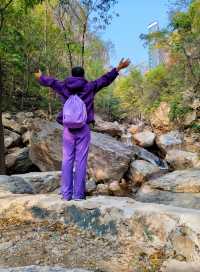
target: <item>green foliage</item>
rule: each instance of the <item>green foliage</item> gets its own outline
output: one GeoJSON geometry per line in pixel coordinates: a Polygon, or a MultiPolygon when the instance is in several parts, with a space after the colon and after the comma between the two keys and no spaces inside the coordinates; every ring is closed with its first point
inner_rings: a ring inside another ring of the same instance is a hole
{"type": "MultiPolygon", "coordinates": [[[[3,69],[4,97],[3,110],[33,110],[42,108],[48,110],[51,108],[52,113],[60,108],[59,100],[46,88],[41,88],[34,78],[33,72],[39,67],[44,73],[56,76],[56,78],[63,79],[70,74],[70,69],[66,54],[66,47],[65,38],[61,29],[55,19],[55,10],[58,4],[59,0],[39,1],[28,1],[14,0],[6,10],[4,24],[1,32],[0,41],[0,57],[3,69]]],[[[108,52],[107,45],[97,36],[89,31],[85,50],[87,75],[89,79],[93,79],[97,76],[100,76],[103,71],[103,66],[108,62],[108,52]]],[[[80,46],[74,45],[73,51],[74,57],[77,61],[80,54],[80,46]]],[[[70,39],[71,32],[66,32],[70,39]]]]}
{"type": "Polygon", "coordinates": [[[185,115],[191,111],[191,108],[188,106],[183,105],[180,100],[176,100],[176,99],[172,101],[170,107],[171,109],[169,115],[171,121],[175,121],[183,119],[185,115]]]}
{"type": "Polygon", "coordinates": [[[200,133],[200,124],[196,123],[193,123],[191,126],[191,128],[194,132],[199,133],[200,133]]]}
{"type": "Polygon", "coordinates": [[[194,0],[192,1],[185,0],[181,1],[174,1],[174,10],[171,11],[171,17],[169,27],[160,31],[146,35],[142,34],[141,38],[145,41],[146,45],[152,44],[157,47],[165,50],[169,57],[167,62],[149,71],[143,76],[136,70],[132,69],[129,75],[119,80],[114,89],[114,94],[119,100],[119,106],[121,111],[125,117],[131,118],[135,116],[145,116],[148,118],[150,112],[159,106],[160,102],[165,101],[171,105],[170,118],[174,121],[178,121],[183,120],[185,115],[191,111],[189,105],[185,105],[184,99],[185,93],[188,90],[192,91],[194,98],[200,94],[200,49],[199,45],[200,41],[200,0],[194,0]]]}

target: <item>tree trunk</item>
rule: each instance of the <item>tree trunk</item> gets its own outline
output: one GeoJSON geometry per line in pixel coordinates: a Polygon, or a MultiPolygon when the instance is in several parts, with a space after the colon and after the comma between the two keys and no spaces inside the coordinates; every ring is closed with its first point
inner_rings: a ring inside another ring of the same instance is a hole
{"type": "Polygon", "coordinates": [[[82,37],[82,41],[81,56],[81,64],[83,68],[84,66],[85,62],[84,64],[85,50],[85,39],[87,28],[87,23],[88,22],[84,23],[82,37]]]}
{"type": "Polygon", "coordinates": [[[3,91],[3,90],[2,71],[2,64],[0,59],[0,173],[1,175],[6,173],[5,164],[5,154],[4,137],[4,132],[2,120],[2,107],[3,91]]]}

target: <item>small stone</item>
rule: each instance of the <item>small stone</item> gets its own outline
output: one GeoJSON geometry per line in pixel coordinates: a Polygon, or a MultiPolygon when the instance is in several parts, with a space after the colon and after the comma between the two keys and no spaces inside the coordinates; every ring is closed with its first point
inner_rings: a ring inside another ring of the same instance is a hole
{"type": "Polygon", "coordinates": [[[86,192],[89,194],[96,190],[97,186],[95,181],[93,180],[87,180],[86,185],[86,192]]]}

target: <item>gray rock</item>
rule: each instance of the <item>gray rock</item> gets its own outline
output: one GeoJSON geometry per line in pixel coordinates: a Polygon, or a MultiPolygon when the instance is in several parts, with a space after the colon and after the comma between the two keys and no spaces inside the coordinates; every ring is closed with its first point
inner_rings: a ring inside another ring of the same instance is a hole
{"type": "Polygon", "coordinates": [[[89,195],[90,194],[96,190],[97,186],[95,181],[93,180],[87,180],[86,185],[86,191],[89,195]]]}
{"type": "Polygon", "coordinates": [[[178,207],[194,209],[200,209],[200,194],[198,193],[176,193],[168,191],[164,191],[157,189],[152,189],[150,185],[148,184],[144,184],[140,190],[136,193],[135,200],[142,202],[149,203],[154,203],[161,204],[170,205],[178,207]]]}
{"type": "Polygon", "coordinates": [[[134,138],[135,143],[142,147],[149,147],[153,145],[155,140],[156,136],[153,132],[149,131],[145,131],[143,132],[137,133],[133,135],[133,140],[134,138]]]}
{"type": "Polygon", "coordinates": [[[136,200],[138,201],[156,203],[170,205],[187,208],[200,209],[200,169],[190,169],[188,170],[181,170],[172,172],[161,177],[150,181],[143,185],[136,195],[136,200]]]}
{"type": "Polygon", "coordinates": [[[157,145],[165,155],[168,150],[181,148],[183,144],[183,134],[178,131],[171,131],[171,132],[164,134],[161,135],[156,138],[156,143],[157,145]]]}
{"type": "Polygon", "coordinates": [[[132,162],[130,166],[129,177],[131,181],[135,184],[136,183],[142,183],[153,177],[162,175],[163,173],[164,175],[164,171],[163,171],[157,166],[153,165],[153,164],[143,160],[136,160],[132,162]]]}
{"type": "Polygon", "coordinates": [[[15,194],[33,194],[34,192],[34,190],[30,183],[26,182],[23,178],[19,177],[12,177],[1,175],[0,176],[0,189],[2,190],[8,191],[15,194]]]}
{"type": "Polygon", "coordinates": [[[98,118],[96,118],[95,126],[94,126],[93,130],[97,132],[104,133],[105,133],[111,136],[116,137],[121,137],[121,136],[123,132],[123,128],[119,123],[115,122],[111,122],[103,121],[102,119],[98,118]]]}
{"type": "Polygon", "coordinates": [[[120,180],[128,169],[131,160],[134,156],[133,150],[124,144],[107,135],[99,133],[93,132],[91,139],[91,143],[88,161],[88,168],[89,176],[93,178],[98,181],[120,180]]]}
{"type": "Polygon", "coordinates": [[[161,190],[174,192],[181,193],[200,193],[200,169],[189,169],[187,170],[178,170],[171,173],[165,175],[157,179],[153,180],[150,181],[151,188],[156,189],[161,189],[161,190]]]}
{"type": "MultiPolygon", "coordinates": [[[[88,161],[88,170],[90,178],[97,180],[120,180],[124,174],[127,170],[132,157],[134,152],[127,146],[108,135],[100,133],[92,132],[90,149],[88,161]]],[[[53,171],[61,169],[62,151],[61,153],[62,143],[62,127],[54,122],[44,121],[36,121],[31,129],[33,129],[31,137],[30,148],[30,157],[34,165],[38,166],[41,171],[53,171]]]]}
{"type": "Polygon", "coordinates": [[[30,142],[30,159],[32,160],[33,164],[37,166],[41,171],[59,171],[61,168],[62,152],[61,147],[62,149],[62,126],[55,122],[51,122],[42,120],[35,119],[32,126],[32,130],[30,142]]]}
{"type": "Polygon", "coordinates": [[[134,145],[131,147],[136,157],[139,159],[147,161],[154,165],[160,167],[158,168],[166,170],[168,169],[168,165],[167,165],[166,161],[160,159],[159,157],[143,148],[135,145],[134,145]]]}
{"type": "Polygon", "coordinates": [[[24,174],[12,175],[12,177],[18,177],[22,178],[31,185],[34,189],[35,193],[47,193],[55,191],[56,189],[60,187],[61,172],[59,171],[54,171],[50,172],[32,172],[24,174]]]}

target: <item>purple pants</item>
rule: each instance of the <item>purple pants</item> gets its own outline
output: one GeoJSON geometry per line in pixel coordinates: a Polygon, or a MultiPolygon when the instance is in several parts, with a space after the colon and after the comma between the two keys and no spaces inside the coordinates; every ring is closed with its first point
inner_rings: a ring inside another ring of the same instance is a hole
{"type": "Polygon", "coordinates": [[[61,193],[64,199],[85,199],[85,192],[87,160],[90,142],[90,127],[86,124],[85,126],[79,129],[69,129],[64,126],[63,137],[63,149],[62,172],[62,176],[61,193]],[[73,169],[75,165],[75,172],[73,176],[73,169]]]}

